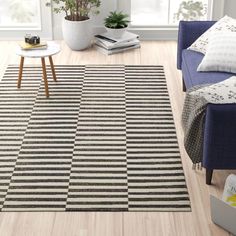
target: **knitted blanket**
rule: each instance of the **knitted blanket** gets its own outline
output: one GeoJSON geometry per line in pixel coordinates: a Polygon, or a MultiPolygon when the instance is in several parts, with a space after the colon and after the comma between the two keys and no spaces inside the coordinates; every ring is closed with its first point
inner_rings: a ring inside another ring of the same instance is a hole
{"type": "Polygon", "coordinates": [[[207,105],[210,103],[215,104],[223,104],[236,103],[236,76],[233,76],[228,79],[218,83],[212,84],[207,84],[196,86],[190,89],[187,93],[185,99],[182,115],[182,125],[184,133],[184,145],[187,152],[194,165],[195,164],[201,163],[203,154],[203,147],[204,127],[205,117],[207,105]]]}

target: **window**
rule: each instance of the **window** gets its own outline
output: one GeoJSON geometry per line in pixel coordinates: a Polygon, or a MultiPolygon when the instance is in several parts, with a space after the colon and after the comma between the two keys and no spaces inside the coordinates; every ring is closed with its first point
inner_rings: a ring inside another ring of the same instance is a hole
{"type": "Polygon", "coordinates": [[[162,0],[131,0],[130,12],[131,18],[131,26],[149,26],[172,25],[177,25],[180,20],[202,20],[209,19],[211,15],[211,4],[212,0],[162,0]]]}
{"type": "Polygon", "coordinates": [[[40,0],[0,0],[0,28],[3,29],[13,30],[16,29],[40,29],[41,27],[40,10],[40,0]]]}
{"type": "Polygon", "coordinates": [[[47,40],[52,39],[52,17],[51,0],[0,0],[0,40],[22,40],[26,34],[37,34],[43,39],[47,40]]]}

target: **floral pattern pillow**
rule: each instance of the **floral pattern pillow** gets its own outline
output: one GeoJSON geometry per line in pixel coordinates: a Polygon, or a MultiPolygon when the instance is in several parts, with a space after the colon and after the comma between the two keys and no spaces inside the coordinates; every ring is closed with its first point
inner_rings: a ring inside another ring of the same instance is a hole
{"type": "Polygon", "coordinates": [[[205,54],[206,52],[209,41],[209,39],[211,36],[213,34],[217,32],[236,32],[236,19],[234,19],[226,15],[217,22],[203,34],[191,45],[188,49],[199,52],[205,54]]]}

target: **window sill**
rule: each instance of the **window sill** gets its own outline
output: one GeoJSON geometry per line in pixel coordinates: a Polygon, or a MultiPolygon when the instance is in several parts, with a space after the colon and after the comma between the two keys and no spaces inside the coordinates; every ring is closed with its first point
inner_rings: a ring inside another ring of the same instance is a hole
{"type": "MultiPolygon", "coordinates": [[[[148,28],[144,27],[144,28],[131,27],[127,30],[129,31],[139,35],[141,40],[162,40],[175,41],[177,40],[178,32],[178,27],[176,26],[174,27],[162,27],[148,28]]],[[[106,31],[104,27],[102,26],[97,26],[95,27],[94,28],[94,34],[100,34],[106,31]]]]}
{"type": "Polygon", "coordinates": [[[170,40],[175,41],[177,40],[178,32],[178,28],[177,26],[175,27],[165,27],[145,28],[130,27],[129,30],[130,31],[139,35],[141,40],[170,40]]]}
{"type": "Polygon", "coordinates": [[[140,30],[178,30],[178,25],[173,25],[175,26],[169,25],[161,25],[159,26],[130,26],[129,29],[140,30]]]}

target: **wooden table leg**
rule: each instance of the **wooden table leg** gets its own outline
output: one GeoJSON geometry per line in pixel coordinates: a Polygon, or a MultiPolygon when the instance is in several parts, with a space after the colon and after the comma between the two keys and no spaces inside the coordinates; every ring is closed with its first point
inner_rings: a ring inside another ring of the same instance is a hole
{"type": "Polygon", "coordinates": [[[46,66],[45,62],[45,58],[43,57],[41,58],[43,73],[43,77],[45,89],[45,94],[48,99],[49,96],[48,84],[47,77],[46,66]]]}
{"type": "Polygon", "coordinates": [[[51,56],[49,56],[49,59],[52,73],[54,81],[56,82],[57,80],[54,66],[53,61],[51,56]]]}
{"type": "Polygon", "coordinates": [[[18,80],[17,84],[17,88],[20,88],[21,87],[21,83],[23,70],[24,61],[24,57],[21,57],[19,71],[18,80]]]}

